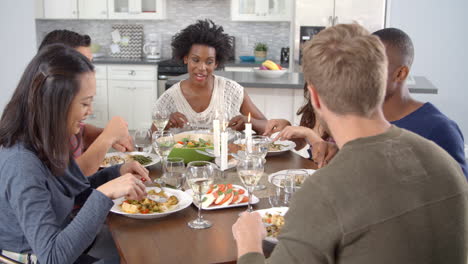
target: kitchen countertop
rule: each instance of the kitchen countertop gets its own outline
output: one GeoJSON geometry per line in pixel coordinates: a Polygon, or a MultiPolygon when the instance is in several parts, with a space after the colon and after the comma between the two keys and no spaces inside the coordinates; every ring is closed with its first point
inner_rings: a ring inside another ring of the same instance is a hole
{"type": "MultiPolygon", "coordinates": [[[[237,82],[244,87],[249,88],[270,88],[303,89],[304,85],[303,73],[293,72],[288,72],[278,78],[263,78],[259,77],[253,72],[239,72],[219,71],[215,71],[214,74],[233,80],[237,82]]],[[[438,90],[428,79],[422,76],[413,76],[413,81],[410,80],[407,85],[409,89],[410,93],[429,94],[437,94],[438,90]]],[[[188,78],[188,74],[178,76],[169,78],[167,84],[171,85],[188,78]]]]}

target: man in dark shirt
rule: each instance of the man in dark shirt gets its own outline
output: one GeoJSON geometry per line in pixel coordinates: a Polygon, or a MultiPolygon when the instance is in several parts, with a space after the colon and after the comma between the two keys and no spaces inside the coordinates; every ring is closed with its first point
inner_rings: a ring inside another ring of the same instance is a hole
{"type": "Polygon", "coordinates": [[[414,57],[414,48],[411,39],[406,33],[399,29],[393,28],[386,28],[375,32],[372,34],[378,36],[385,46],[388,59],[388,74],[386,94],[383,109],[385,118],[393,124],[397,126],[408,130],[428,139],[433,141],[449,153],[460,165],[466,177],[468,177],[468,169],[465,158],[464,149],[464,138],[457,124],[442,113],[430,102],[424,103],[414,100],[411,96],[405,82],[409,74],[414,57]]]}

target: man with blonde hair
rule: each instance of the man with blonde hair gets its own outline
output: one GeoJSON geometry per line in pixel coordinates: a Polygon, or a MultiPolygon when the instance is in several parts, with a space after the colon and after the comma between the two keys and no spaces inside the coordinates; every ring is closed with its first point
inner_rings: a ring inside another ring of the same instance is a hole
{"type": "MultiPolygon", "coordinates": [[[[387,61],[383,44],[362,27],[356,24],[327,28],[314,37],[303,50],[304,75],[311,95],[311,101],[318,116],[334,138],[340,150],[331,162],[306,180],[299,191],[295,193],[275,248],[267,263],[397,263],[401,264],[420,263],[466,263],[466,255],[468,205],[467,198],[468,187],[460,166],[439,146],[413,133],[390,124],[383,115],[382,106],[384,100],[387,74],[387,61]]],[[[243,213],[233,226],[233,233],[238,249],[238,263],[263,263],[262,241],[265,231],[259,213],[243,213]]]]}

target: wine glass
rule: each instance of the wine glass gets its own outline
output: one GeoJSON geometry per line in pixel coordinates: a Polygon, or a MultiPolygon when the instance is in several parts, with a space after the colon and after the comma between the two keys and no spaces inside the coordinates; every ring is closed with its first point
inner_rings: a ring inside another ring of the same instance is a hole
{"type": "Polygon", "coordinates": [[[151,152],[151,133],[150,129],[146,128],[140,128],[135,131],[133,135],[133,139],[135,147],[136,150],[142,152],[147,152],[147,153],[151,152]]]}
{"type": "Polygon", "coordinates": [[[171,132],[165,131],[155,131],[152,135],[152,145],[156,153],[160,156],[163,172],[164,174],[165,167],[165,163],[167,158],[175,144],[175,141],[173,136],[171,132]]]}
{"type": "Polygon", "coordinates": [[[237,166],[237,172],[242,182],[246,188],[248,192],[248,207],[247,212],[252,212],[251,200],[253,191],[255,187],[258,183],[263,174],[264,170],[264,162],[263,158],[256,156],[251,156],[247,155],[246,157],[239,160],[237,166]]]}
{"type": "Polygon", "coordinates": [[[155,107],[152,111],[152,121],[154,125],[157,129],[159,131],[163,131],[165,127],[166,127],[170,117],[170,113],[167,111],[163,109],[158,109],[155,107]]]}
{"type": "Polygon", "coordinates": [[[214,180],[214,173],[215,167],[212,163],[205,161],[193,161],[188,163],[187,168],[187,176],[186,174],[187,181],[193,192],[194,198],[198,200],[198,218],[187,223],[189,227],[195,229],[202,229],[211,227],[212,223],[201,216],[202,202],[202,196],[208,191],[214,180]]]}
{"type": "Polygon", "coordinates": [[[164,181],[166,185],[170,185],[177,189],[180,189],[184,183],[185,169],[184,159],[179,157],[173,157],[169,158],[166,158],[165,166],[164,181]]]}
{"type": "MultiPolygon", "coordinates": [[[[247,155],[252,155],[260,157],[264,160],[268,152],[268,148],[270,143],[271,143],[271,139],[267,136],[255,135],[256,136],[252,136],[252,147],[251,152],[247,151],[247,155]]],[[[262,190],[266,189],[266,186],[262,184],[257,184],[259,185],[256,185],[254,190],[262,190]]]]}

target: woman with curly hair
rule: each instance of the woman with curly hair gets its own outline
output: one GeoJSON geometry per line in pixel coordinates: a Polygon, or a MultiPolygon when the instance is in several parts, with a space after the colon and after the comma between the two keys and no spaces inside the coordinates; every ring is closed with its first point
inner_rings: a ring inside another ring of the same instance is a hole
{"type": "Polygon", "coordinates": [[[212,20],[199,20],[181,31],[175,36],[171,44],[173,49],[173,57],[184,62],[187,66],[189,75],[188,79],[176,83],[159,98],[156,103],[156,108],[171,112],[168,127],[182,127],[186,124],[210,123],[216,113],[222,113],[230,119],[229,126],[237,130],[243,129],[246,117],[250,113],[252,117],[253,129],[258,130],[259,126],[257,121],[267,119],[254,104],[248,95],[240,85],[234,81],[214,74],[216,68],[223,65],[229,57],[232,49],[232,40],[224,31],[222,26],[217,26],[212,20]]]}

